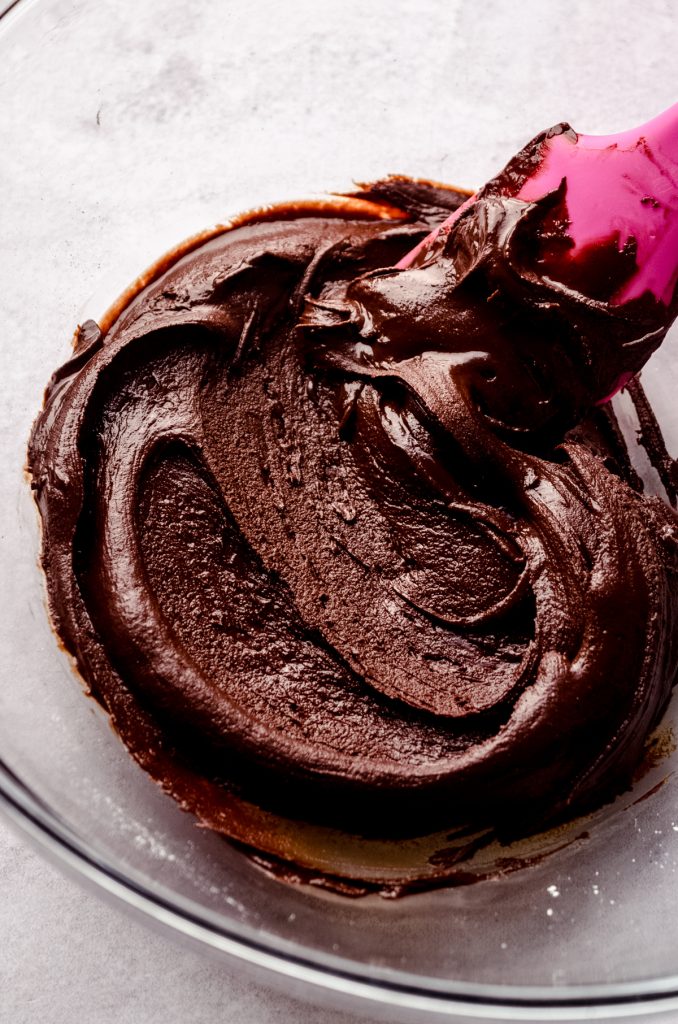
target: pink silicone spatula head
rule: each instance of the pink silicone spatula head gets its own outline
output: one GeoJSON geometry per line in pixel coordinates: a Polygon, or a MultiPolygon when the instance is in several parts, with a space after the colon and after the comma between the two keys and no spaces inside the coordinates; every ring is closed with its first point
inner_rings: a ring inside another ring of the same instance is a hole
{"type": "MultiPolygon", "coordinates": [[[[571,130],[546,134],[541,144],[538,160],[527,176],[515,175],[513,192],[504,188],[503,193],[528,203],[538,200],[559,187],[565,179],[568,233],[574,245],[568,257],[572,259],[592,244],[616,238],[620,252],[631,238],[635,243],[636,271],[612,299],[612,303],[623,304],[648,292],[665,305],[670,306],[678,278],[678,103],[655,118],[637,128],[614,135],[598,136],[579,134],[571,130]]],[[[476,195],[471,197],[396,265],[404,270],[427,250],[441,231],[448,231],[466,209],[473,205],[476,195]]]]}

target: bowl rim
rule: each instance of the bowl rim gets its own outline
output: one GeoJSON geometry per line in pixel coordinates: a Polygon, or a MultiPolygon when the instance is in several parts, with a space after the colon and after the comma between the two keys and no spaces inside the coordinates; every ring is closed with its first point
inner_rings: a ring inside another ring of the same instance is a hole
{"type": "MultiPolygon", "coordinates": [[[[335,955],[310,950],[301,943],[290,942],[233,920],[226,927],[218,915],[161,885],[150,885],[142,873],[120,869],[113,860],[95,849],[40,799],[0,757],[0,811],[3,817],[64,872],[146,922],[224,956],[305,985],[361,1001],[363,1009],[367,1003],[436,1016],[458,1014],[479,1020],[548,1021],[589,1021],[591,1010],[604,1011],[608,1019],[678,1010],[678,974],[632,982],[570,986],[515,986],[426,978],[391,969],[373,967],[335,955]]],[[[40,0],[0,0],[0,34],[18,18],[40,0]]]]}
{"type": "Polygon", "coordinates": [[[678,1009],[678,976],[622,983],[570,986],[514,986],[425,978],[392,969],[363,965],[339,956],[313,951],[301,943],[285,941],[240,922],[225,923],[217,914],[159,884],[150,885],[141,873],[121,869],[48,808],[0,758],[0,809],[3,817],[64,872],[142,919],[217,954],[307,986],[360,1002],[365,1010],[368,1004],[430,1015],[431,1019],[456,1014],[480,1020],[525,1021],[589,1021],[591,1010],[605,1011],[607,1019],[629,1017],[678,1009]]]}

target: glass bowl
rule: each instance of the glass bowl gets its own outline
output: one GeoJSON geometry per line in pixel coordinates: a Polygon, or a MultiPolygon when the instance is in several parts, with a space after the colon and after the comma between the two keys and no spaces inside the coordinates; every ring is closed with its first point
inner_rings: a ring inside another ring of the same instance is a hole
{"type": "MultiPolygon", "coordinates": [[[[0,799],[8,815],[58,861],[146,918],[299,994],[358,1007],[392,1021],[435,1017],[506,1020],[604,1019],[678,1008],[678,760],[670,732],[678,707],[674,700],[632,791],[574,826],[555,852],[518,871],[505,867],[491,880],[390,901],[375,896],[354,900],[275,881],[220,838],[199,828],[133,763],[97,705],[83,696],[81,684],[49,628],[37,558],[38,524],[23,466],[29,430],[50,372],[66,358],[75,324],[100,314],[146,266],[185,237],[246,208],[400,172],[471,186],[485,180],[535,131],[564,118],[585,132],[613,132],[640,122],[669,105],[675,57],[673,13],[663,3],[649,3],[638,20],[633,5],[502,4],[329,0],[272,3],[261,0],[98,0],[18,0],[0,20],[0,236],[2,248],[0,417],[1,578],[0,799]]],[[[643,375],[672,450],[678,450],[678,425],[673,398],[678,382],[675,332],[643,375]]],[[[622,396],[619,407],[631,442],[636,427],[622,396]]]]}

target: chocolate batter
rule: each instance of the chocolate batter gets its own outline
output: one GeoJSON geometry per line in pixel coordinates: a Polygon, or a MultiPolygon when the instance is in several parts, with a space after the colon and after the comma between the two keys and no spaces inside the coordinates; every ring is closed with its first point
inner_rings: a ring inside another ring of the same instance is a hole
{"type": "Polygon", "coordinates": [[[295,864],[302,874],[361,879],[363,870],[327,853],[353,838],[366,849],[469,823],[513,834],[561,819],[624,789],[640,757],[645,738],[666,707],[676,675],[677,522],[671,508],[641,492],[608,407],[598,407],[624,372],[637,372],[661,341],[675,313],[647,294],[620,307],[611,301],[635,267],[632,245],[620,253],[613,238],[569,261],[565,188],[529,205],[507,197],[507,184],[530,173],[540,136],[479,194],[478,201],[406,271],[393,266],[468,196],[463,192],[405,179],[388,179],[336,204],[296,204],[252,216],[180,258],[134,297],[104,333],[91,320],[79,329],[73,358],[53,376],[30,443],[29,464],[43,525],[42,557],[55,629],[136,759],[173,795],[205,823],[264,856],[295,864]]]}

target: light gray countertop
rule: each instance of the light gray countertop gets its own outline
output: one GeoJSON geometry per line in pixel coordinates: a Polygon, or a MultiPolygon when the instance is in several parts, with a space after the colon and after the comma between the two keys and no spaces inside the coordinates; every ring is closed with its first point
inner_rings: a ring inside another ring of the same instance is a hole
{"type": "MultiPolygon", "coordinates": [[[[71,1024],[82,1021],[88,1024],[359,1024],[369,1024],[368,1018],[301,1003],[227,971],[225,967],[153,931],[79,887],[26,845],[25,841],[0,820],[0,1024],[71,1024]]],[[[634,1024],[651,1024],[657,1018],[633,1018],[634,1024]]]]}
{"type": "MultiPolygon", "coordinates": [[[[348,1024],[356,1018],[333,1010],[306,1006],[227,972],[223,966],[148,929],[62,875],[0,821],[0,1024],[58,1024],[83,1021],[89,1024],[191,1024],[348,1024]]],[[[647,0],[642,6],[627,0],[524,0],[521,4],[492,0],[483,5],[468,0],[421,0],[421,15],[448,3],[459,25],[460,46],[476,47],[478,19],[483,16],[491,27],[486,53],[473,62],[474,81],[464,84],[470,93],[503,89],[502,55],[511,61],[511,29],[515,11],[529,24],[543,74],[539,84],[531,83],[527,66],[525,76],[525,135],[567,115],[587,131],[618,130],[627,124],[624,103],[630,92],[638,101],[630,122],[643,110],[648,118],[668,102],[664,73],[675,55],[675,8],[671,0],[647,0]],[[570,109],[554,108],[551,93],[563,89],[563,75],[574,66],[582,70],[570,109]],[[607,92],[598,88],[596,63],[607,60],[607,82],[615,86],[607,92]],[[582,112],[591,108],[594,114],[587,123],[582,112]],[[543,40],[560,41],[551,51],[543,40]],[[661,61],[654,53],[655,44],[661,49],[661,61]]],[[[443,176],[446,169],[440,156],[440,169],[431,159],[431,176],[443,176]]],[[[431,151],[440,155],[437,138],[431,142],[431,151]]]]}
{"type": "Polygon", "coordinates": [[[355,1024],[355,1018],[344,1013],[306,1006],[227,972],[223,966],[156,933],[81,888],[28,847],[22,838],[0,821],[0,1024],[63,1024],[80,1021],[95,1024],[265,1024],[355,1024]]]}

